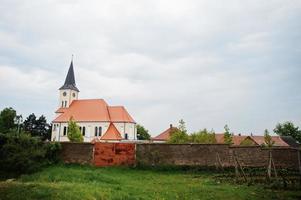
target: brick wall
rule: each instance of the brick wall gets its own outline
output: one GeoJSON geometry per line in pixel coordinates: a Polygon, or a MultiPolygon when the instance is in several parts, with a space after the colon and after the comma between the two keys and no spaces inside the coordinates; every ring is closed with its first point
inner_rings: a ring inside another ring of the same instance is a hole
{"type": "Polygon", "coordinates": [[[219,155],[221,162],[225,165],[229,165],[230,158],[229,154],[228,145],[224,145],[220,144],[212,145],[187,144],[137,144],[136,149],[137,163],[143,165],[188,165],[215,166],[219,155]]]}
{"type": "Polygon", "coordinates": [[[61,142],[62,148],[62,150],[60,156],[62,160],[66,163],[73,163],[88,164],[92,164],[93,160],[93,144],[89,143],[75,143],[65,142],[61,142]]]}
{"type": "Polygon", "coordinates": [[[94,150],[94,165],[99,166],[103,166],[122,165],[134,165],[135,163],[135,144],[125,143],[95,143],[94,150]]]}
{"type": "MultiPolygon", "coordinates": [[[[141,144],[119,143],[97,143],[93,144],[87,143],[71,143],[67,142],[62,144],[61,158],[67,163],[71,163],[92,164],[96,166],[129,165],[139,164],[151,166],[156,165],[177,165],[200,166],[216,166],[220,161],[223,166],[234,166],[233,155],[235,155],[242,166],[255,167],[265,167],[268,163],[268,149],[257,146],[251,146],[229,147],[228,145],[220,144],[141,144]]],[[[290,148],[273,148],[272,153],[276,167],[287,168],[298,168],[298,150],[290,148]]]]}
{"type": "MultiPolygon", "coordinates": [[[[237,147],[229,147],[228,145],[212,144],[141,144],[137,144],[136,150],[137,162],[138,164],[147,165],[188,165],[192,166],[196,165],[201,166],[214,166],[219,163],[218,158],[223,166],[234,166],[233,155],[235,155],[242,166],[255,167],[265,167],[268,163],[268,149],[259,146],[237,147]]],[[[296,149],[288,148],[273,148],[272,153],[276,167],[291,168],[298,169],[298,152],[296,149]]]]}

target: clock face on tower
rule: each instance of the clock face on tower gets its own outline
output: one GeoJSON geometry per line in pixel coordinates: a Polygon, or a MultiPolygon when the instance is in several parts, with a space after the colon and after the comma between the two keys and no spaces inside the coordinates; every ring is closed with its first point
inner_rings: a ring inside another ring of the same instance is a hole
{"type": "Polygon", "coordinates": [[[71,95],[74,97],[77,95],[74,93],[71,95]]]}
{"type": "Polygon", "coordinates": [[[67,93],[65,92],[63,92],[63,96],[66,96],[67,93]]]}

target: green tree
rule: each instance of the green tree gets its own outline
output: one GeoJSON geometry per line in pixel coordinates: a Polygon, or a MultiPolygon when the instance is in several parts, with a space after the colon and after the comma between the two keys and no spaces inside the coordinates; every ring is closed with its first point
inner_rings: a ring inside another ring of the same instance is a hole
{"type": "Polygon", "coordinates": [[[137,139],[140,140],[150,140],[150,134],[149,134],[147,129],[144,128],[144,126],[137,124],[137,139]]]}
{"type": "Polygon", "coordinates": [[[224,143],[227,144],[232,144],[233,143],[232,139],[233,141],[233,134],[230,133],[230,130],[227,124],[226,126],[225,124],[224,128],[225,132],[224,133],[224,143]]]}
{"type": "Polygon", "coordinates": [[[182,132],[186,133],[187,134],[186,126],[184,121],[182,118],[179,122],[178,129],[182,132]]]}
{"type": "Polygon", "coordinates": [[[283,136],[290,136],[300,143],[301,143],[301,130],[298,129],[300,128],[296,126],[291,122],[285,122],[283,123],[278,123],[273,131],[278,135],[283,136]]]}
{"type": "Polygon", "coordinates": [[[172,131],[172,132],[168,141],[166,142],[173,144],[179,144],[188,143],[189,141],[189,136],[188,136],[184,120],[182,118],[179,122],[178,128],[173,130],[172,131]]]}
{"type": "Polygon", "coordinates": [[[197,132],[193,133],[189,136],[190,140],[191,143],[195,143],[210,144],[216,143],[216,140],[214,131],[207,131],[207,129],[202,129],[204,130],[201,130],[197,132]]]}
{"type": "Polygon", "coordinates": [[[15,122],[16,116],[16,112],[13,108],[9,107],[2,110],[0,114],[0,132],[3,133],[7,133],[11,131],[12,129],[16,128],[16,124],[15,122]]]}
{"type": "MultiPolygon", "coordinates": [[[[274,145],[275,141],[273,141],[271,136],[270,135],[268,130],[266,129],[265,128],[264,135],[265,146],[267,146],[269,151],[268,150],[269,154],[269,160],[268,165],[267,174],[269,181],[271,178],[272,161],[273,163],[272,154],[272,146],[274,145]]],[[[274,168],[275,173],[276,175],[276,171],[274,168]]],[[[274,167],[275,169],[275,166],[274,167]]]]}
{"type": "Polygon", "coordinates": [[[32,113],[26,118],[23,124],[23,130],[26,132],[31,134],[31,136],[37,136],[41,138],[42,140],[46,140],[46,139],[50,140],[51,134],[51,127],[47,122],[46,118],[43,115],[41,116],[37,119],[34,113],[32,113]]]}
{"type": "Polygon", "coordinates": [[[73,119],[72,117],[71,117],[68,123],[68,135],[67,135],[69,140],[72,142],[83,142],[83,137],[79,128],[79,127],[73,119]]]}

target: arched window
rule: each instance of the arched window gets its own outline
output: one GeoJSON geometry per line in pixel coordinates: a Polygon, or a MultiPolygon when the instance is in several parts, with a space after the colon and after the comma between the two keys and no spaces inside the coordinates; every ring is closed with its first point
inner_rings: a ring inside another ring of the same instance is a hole
{"type": "Polygon", "coordinates": [[[65,107],[67,107],[67,101],[65,101],[65,107]]]}
{"type": "Polygon", "coordinates": [[[67,132],[67,127],[65,126],[64,125],[63,134],[65,136],[67,132]]]}
{"type": "Polygon", "coordinates": [[[97,134],[98,129],[99,128],[95,127],[95,136],[99,136],[97,134]]]}
{"type": "Polygon", "coordinates": [[[99,129],[98,133],[100,137],[102,134],[102,127],[97,128],[99,129]]]}
{"type": "Polygon", "coordinates": [[[62,103],[61,107],[64,107],[64,101],[62,101],[62,103]]]}
{"type": "Polygon", "coordinates": [[[83,125],[83,132],[82,133],[84,137],[85,135],[85,127],[83,125]]]}
{"type": "Polygon", "coordinates": [[[80,125],[79,130],[80,128],[80,132],[82,132],[82,127],[80,125]]]}
{"type": "Polygon", "coordinates": [[[125,138],[127,141],[128,137],[128,134],[126,132],[125,134],[125,138]]]}

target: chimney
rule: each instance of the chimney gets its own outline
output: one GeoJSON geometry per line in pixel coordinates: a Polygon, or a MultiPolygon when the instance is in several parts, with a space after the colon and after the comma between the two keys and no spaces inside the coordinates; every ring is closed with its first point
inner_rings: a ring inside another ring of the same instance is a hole
{"type": "Polygon", "coordinates": [[[253,135],[252,131],[250,135],[253,136],[253,135]]]}
{"type": "Polygon", "coordinates": [[[238,136],[241,136],[241,133],[239,133],[238,136]]]}
{"type": "Polygon", "coordinates": [[[173,126],[174,125],[170,124],[170,128],[173,128],[173,126]]]}

